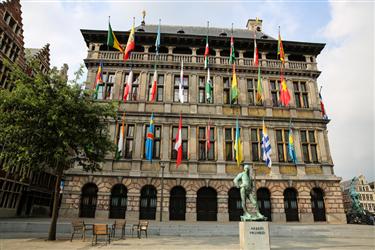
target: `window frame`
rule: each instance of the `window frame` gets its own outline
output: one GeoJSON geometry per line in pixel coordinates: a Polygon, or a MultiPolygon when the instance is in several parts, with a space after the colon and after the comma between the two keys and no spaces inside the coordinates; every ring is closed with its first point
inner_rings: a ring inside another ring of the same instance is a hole
{"type": "MultiPolygon", "coordinates": [[[[164,98],[164,92],[165,78],[165,74],[159,74],[158,72],[157,76],[157,80],[156,93],[155,102],[163,102],[164,98]],[[159,99],[159,89],[161,94],[161,99],[159,99]],[[160,78],[164,79],[161,82],[160,78]]],[[[149,81],[147,95],[147,101],[150,100],[151,90],[153,82],[153,76],[154,72],[153,72],[149,74],[149,81]]]]}
{"type": "MultiPolygon", "coordinates": [[[[177,103],[181,102],[180,101],[178,97],[179,85],[180,81],[180,77],[179,75],[175,75],[174,77],[173,88],[173,102],[177,103]],[[177,92],[177,97],[176,94],[176,90],[177,92]]],[[[182,103],[189,103],[189,75],[184,75],[183,78],[184,83],[183,84],[184,102],[182,103]],[[186,92],[186,100],[185,97],[185,90],[186,92]]]]}
{"type": "MultiPolygon", "coordinates": [[[[161,159],[161,143],[162,129],[162,125],[155,125],[154,123],[154,131],[153,146],[153,150],[152,159],[159,160],[161,159]],[[157,153],[156,146],[156,142],[159,142],[159,150],[157,153]],[[156,132],[158,127],[160,130],[160,134],[161,135],[157,136],[156,132]],[[160,156],[155,156],[158,154],[160,156]]],[[[144,141],[143,154],[143,158],[146,159],[146,147],[147,135],[150,124],[146,124],[144,127],[145,132],[144,135],[144,141]]]]}
{"type": "Polygon", "coordinates": [[[198,160],[205,161],[212,161],[216,160],[216,156],[215,145],[216,138],[215,134],[216,130],[215,127],[210,126],[210,150],[208,151],[212,152],[213,158],[209,157],[209,153],[207,151],[206,140],[207,126],[198,126],[197,129],[197,137],[198,145],[197,143],[198,149],[197,148],[198,156],[198,160]],[[202,160],[201,155],[201,144],[204,144],[204,157],[202,160]],[[200,131],[201,129],[205,129],[204,130],[203,138],[200,138],[200,131]]]}
{"type": "Polygon", "coordinates": [[[278,79],[271,79],[269,80],[270,84],[270,91],[272,103],[273,108],[274,107],[280,107],[280,80],[278,79]],[[273,88],[272,84],[275,83],[275,88],[273,88]],[[275,99],[274,97],[276,97],[276,101],[275,99]]]}
{"type": "Polygon", "coordinates": [[[302,152],[302,160],[306,163],[314,163],[312,164],[320,163],[318,149],[317,137],[316,132],[315,130],[304,129],[300,129],[301,148],[302,152]],[[313,135],[314,140],[312,141],[310,137],[311,132],[313,135]],[[307,154],[306,156],[304,149],[306,148],[307,150],[307,154]],[[304,133],[306,137],[306,141],[303,137],[304,133]],[[314,153],[312,149],[312,148],[314,148],[314,153]],[[315,156],[316,160],[313,160],[315,156]],[[308,159],[305,158],[308,157],[308,159]]]}
{"type": "Polygon", "coordinates": [[[291,163],[293,162],[289,154],[289,150],[288,146],[289,142],[289,129],[283,128],[276,128],[275,131],[276,139],[278,162],[287,163],[291,163]],[[282,155],[283,159],[281,161],[280,156],[280,145],[282,148],[282,155]],[[279,140],[278,133],[279,131],[281,134],[281,140],[279,140]]]}
{"type": "MultiPolygon", "coordinates": [[[[135,136],[136,125],[133,123],[125,123],[123,142],[123,151],[121,155],[120,154],[120,159],[133,159],[134,146],[135,136]],[[131,141],[131,147],[132,151],[130,157],[129,154],[127,146],[129,141],[131,141]],[[132,127],[133,127],[133,135],[131,136],[127,135],[129,134],[129,128],[132,127]]],[[[116,137],[116,148],[118,147],[118,143],[120,138],[120,132],[122,128],[122,124],[120,122],[117,127],[118,127],[118,129],[116,137]]]]}
{"type": "Polygon", "coordinates": [[[308,93],[307,81],[299,80],[294,80],[293,83],[294,94],[296,106],[298,108],[303,108],[308,109],[310,106],[309,100],[308,93]]]}
{"type": "MultiPolygon", "coordinates": [[[[189,159],[189,127],[187,126],[182,126],[181,129],[182,129],[181,133],[182,137],[182,161],[188,161],[189,159]],[[186,137],[184,140],[184,133],[184,129],[186,129],[186,137]],[[186,145],[186,152],[184,149],[184,145],[186,145]]],[[[171,160],[176,160],[177,158],[177,152],[174,147],[175,147],[176,137],[178,129],[178,126],[172,126],[171,147],[171,160]],[[175,133],[174,134],[174,129],[177,132],[175,133]]]]}
{"type": "Polygon", "coordinates": [[[262,154],[263,156],[262,147],[262,128],[259,128],[253,127],[251,128],[250,129],[250,136],[251,154],[251,158],[253,162],[264,162],[263,159],[262,154]],[[257,137],[255,141],[253,138],[253,131],[257,131],[256,132],[257,137]],[[256,144],[256,146],[258,155],[256,156],[254,151],[253,150],[253,149],[256,144]]]}

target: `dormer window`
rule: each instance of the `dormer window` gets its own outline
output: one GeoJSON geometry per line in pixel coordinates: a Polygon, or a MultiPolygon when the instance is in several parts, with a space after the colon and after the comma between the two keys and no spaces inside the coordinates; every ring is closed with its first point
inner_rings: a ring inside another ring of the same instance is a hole
{"type": "Polygon", "coordinates": [[[227,33],[223,32],[219,34],[219,36],[224,37],[228,36],[227,35],[227,33]]]}
{"type": "Polygon", "coordinates": [[[261,35],[261,39],[268,39],[268,36],[267,35],[263,35],[262,37],[261,35]]]}
{"type": "Polygon", "coordinates": [[[180,29],[182,30],[178,30],[177,33],[180,34],[184,34],[185,33],[184,30],[180,29]]]}
{"type": "Polygon", "coordinates": [[[137,31],[139,32],[143,32],[146,31],[142,28],[138,28],[137,31]]]}

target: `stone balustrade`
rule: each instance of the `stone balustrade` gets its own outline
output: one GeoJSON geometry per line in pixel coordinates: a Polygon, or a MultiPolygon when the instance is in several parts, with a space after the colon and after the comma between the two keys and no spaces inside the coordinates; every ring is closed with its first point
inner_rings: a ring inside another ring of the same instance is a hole
{"type": "MultiPolygon", "coordinates": [[[[156,61],[167,62],[169,61],[179,63],[182,61],[185,63],[204,63],[204,56],[196,55],[170,54],[159,54],[158,59],[155,53],[133,52],[131,55],[130,60],[135,61],[156,61]]],[[[116,51],[89,51],[87,59],[112,60],[123,60],[123,57],[121,53],[116,51]]],[[[317,70],[316,62],[286,61],[285,66],[286,69],[299,70],[317,70]]],[[[259,59],[261,67],[274,68],[280,68],[281,64],[280,60],[266,59],[259,59]]],[[[224,57],[212,56],[208,58],[211,65],[218,63],[222,65],[229,65],[229,57],[224,57]]],[[[236,64],[242,66],[253,66],[253,58],[236,58],[236,64]]]]}

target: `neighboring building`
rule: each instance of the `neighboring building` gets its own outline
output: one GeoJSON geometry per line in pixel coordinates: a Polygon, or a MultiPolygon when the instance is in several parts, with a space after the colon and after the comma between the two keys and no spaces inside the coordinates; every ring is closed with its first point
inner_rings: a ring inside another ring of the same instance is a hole
{"type": "Polygon", "coordinates": [[[0,88],[5,88],[10,87],[8,82],[9,70],[3,63],[4,58],[10,62],[18,65],[22,68],[26,67],[25,66],[25,54],[24,49],[23,30],[21,5],[19,0],[7,0],[0,3],[0,70],[0,88]]]}
{"type": "MultiPolygon", "coordinates": [[[[46,74],[49,71],[50,67],[50,51],[49,44],[47,44],[42,48],[26,48],[26,56],[27,64],[29,64],[33,62],[35,62],[39,64],[39,69],[42,73],[46,74]]],[[[29,67],[27,70],[31,70],[29,67]]]]}
{"type": "MultiPolygon", "coordinates": [[[[370,183],[367,183],[366,179],[363,175],[359,175],[354,183],[355,187],[355,190],[358,192],[359,196],[359,200],[364,210],[367,210],[373,213],[375,213],[375,190],[371,187],[370,183]]],[[[349,193],[350,186],[351,180],[349,180],[341,182],[341,188],[343,192],[344,206],[345,212],[346,212],[351,209],[352,205],[352,202],[349,193]]]]}
{"type": "MultiPolygon", "coordinates": [[[[205,96],[206,71],[203,58],[207,28],[201,27],[161,25],[161,54],[156,58],[155,45],[157,25],[143,25],[136,27],[136,48],[128,62],[123,62],[121,53],[106,46],[107,30],[81,30],[88,49],[88,54],[85,63],[88,70],[87,81],[92,89],[100,61],[103,62],[104,82],[99,88],[98,98],[105,102],[117,102],[123,94],[125,83],[131,67],[134,73],[132,92],[126,104],[120,101],[119,119],[110,123],[111,137],[118,142],[122,113],[126,112],[125,125],[124,150],[120,160],[114,160],[114,156],[108,156],[101,172],[88,173],[77,167],[66,172],[60,216],[69,217],[122,218],[159,220],[162,203],[162,219],[194,221],[205,220],[221,221],[238,220],[241,213],[239,190],[233,187],[233,177],[243,169],[238,167],[234,159],[235,122],[238,116],[243,144],[244,161],[256,169],[256,184],[258,201],[261,211],[272,221],[281,222],[285,221],[346,223],[339,178],[334,173],[327,135],[327,120],[322,118],[318,93],[317,77],[321,74],[317,67],[316,58],[325,45],[318,43],[283,41],[286,56],[285,75],[291,96],[291,105],[286,108],[279,105],[280,62],[277,58],[277,40],[263,32],[261,21],[249,20],[246,29],[233,29],[238,82],[240,92],[238,103],[230,104],[229,97],[232,70],[229,61],[231,28],[209,28],[210,70],[214,88],[213,103],[207,103],[205,96]],[[265,100],[260,106],[255,104],[257,73],[257,67],[253,66],[254,35],[256,35],[259,51],[265,100]],[[268,128],[272,149],[272,169],[267,168],[262,160],[261,149],[261,134],[263,117],[268,128]],[[154,155],[152,162],[145,160],[145,139],[151,114],[155,116],[154,155]],[[183,164],[176,169],[176,153],[174,146],[180,113],[182,117],[183,164]],[[298,164],[293,164],[288,156],[288,135],[290,120],[293,124],[298,164]],[[148,101],[155,62],[158,70],[157,95],[155,103],[148,101]],[[184,104],[178,102],[178,86],[180,79],[180,61],[184,61],[184,104]],[[206,128],[209,118],[211,122],[211,150],[206,152],[206,128]]],[[[120,43],[126,44],[129,32],[115,32],[120,43]]]]}
{"type": "MultiPolygon", "coordinates": [[[[53,201],[54,185],[56,178],[53,174],[45,172],[21,173],[19,169],[12,169],[7,172],[2,170],[3,162],[0,161],[0,217],[29,216],[48,216],[50,213],[50,208],[53,201]]],[[[45,73],[49,70],[50,64],[50,57],[49,43],[41,49],[28,49],[25,57],[25,52],[23,36],[22,14],[20,0],[8,0],[0,3],[0,29],[1,33],[0,38],[0,88],[12,88],[8,78],[9,74],[9,69],[3,63],[4,58],[11,63],[15,63],[27,72],[29,69],[27,65],[33,60],[39,60],[41,71],[45,73]]]]}

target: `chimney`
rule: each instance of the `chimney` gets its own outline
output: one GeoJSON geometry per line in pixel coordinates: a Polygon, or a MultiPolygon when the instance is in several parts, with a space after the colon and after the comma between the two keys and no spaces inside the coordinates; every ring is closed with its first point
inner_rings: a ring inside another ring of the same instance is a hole
{"type": "Polygon", "coordinates": [[[257,18],[255,19],[250,19],[247,21],[247,25],[246,26],[249,31],[253,31],[262,32],[262,20],[257,18]]]}

